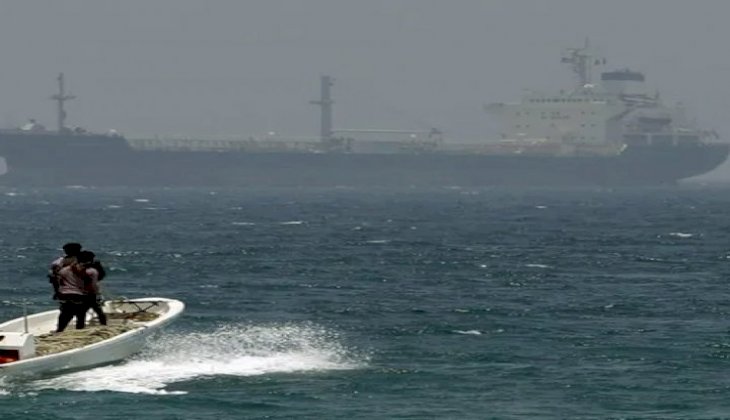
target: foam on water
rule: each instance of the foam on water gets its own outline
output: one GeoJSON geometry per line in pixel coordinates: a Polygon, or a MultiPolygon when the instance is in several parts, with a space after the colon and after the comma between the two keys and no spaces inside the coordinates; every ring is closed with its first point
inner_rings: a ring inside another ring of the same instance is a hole
{"type": "Polygon", "coordinates": [[[5,378],[0,378],[0,396],[5,395],[9,395],[10,393],[7,388],[8,388],[7,384],[5,382],[5,378]]]}
{"type": "Polygon", "coordinates": [[[263,326],[227,325],[209,333],[168,334],[154,341],[142,354],[120,365],[102,367],[37,381],[32,386],[38,390],[49,389],[93,392],[98,391],[156,394],[184,394],[186,391],[169,391],[165,389],[170,384],[202,378],[222,375],[242,377],[278,373],[357,369],[366,365],[367,358],[353,354],[341,344],[336,334],[316,326],[287,324],[263,326]]]}
{"type": "Polygon", "coordinates": [[[550,266],[545,264],[531,263],[527,263],[529,264],[525,264],[525,267],[536,268],[550,268],[550,266]]]}
{"type": "Polygon", "coordinates": [[[478,330],[453,330],[453,332],[457,334],[468,335],[482,335],[482,332],[478,330]]]}
{"type": "Polygon", "coordinates": [[[671,236],[681,238],[690,238],[694,236],[694,235],[690,233],[676,232],[672,232],[668,234],[671,236]]]}

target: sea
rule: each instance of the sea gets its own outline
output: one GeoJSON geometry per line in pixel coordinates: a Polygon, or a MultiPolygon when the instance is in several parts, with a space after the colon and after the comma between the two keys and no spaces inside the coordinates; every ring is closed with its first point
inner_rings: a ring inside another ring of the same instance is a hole
{"type": "Polygon", "coordinates": [[[0,320],[21,316],[24,304],[31,313],[56,308],[46,275],[49,263],[61,254],[62,243],[76,240],[97,254],[109,273],[102,283],[105,298],[170,297],[186,303],[185,315],[149,340],[141,352],[116,364],[59,374],[0,379],[0,420],[29,419],[595,419],[730,419],[730,186],[693,184],[674,187],[649,188],[513,189],[489,188],[376,189],[114,188],[0,189],[0,320]]]}

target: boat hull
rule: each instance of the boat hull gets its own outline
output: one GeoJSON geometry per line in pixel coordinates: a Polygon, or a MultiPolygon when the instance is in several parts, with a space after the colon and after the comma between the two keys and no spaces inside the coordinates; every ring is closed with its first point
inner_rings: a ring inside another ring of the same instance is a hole
{"type": "MultiPolygon", "coordinates": [[[[4,364],[0,364],[0,376],[32,375],[82,369],[116,362],[124,359],[140,351],[149,336],[155,333],[181,315],[185,305],[178,300],[158,298],[133,299],[137,303],[154,302],[162,302],[168,306],[168,310],[158,318],[150,322],[141,324],[136,328],[105,340],[79,348],[4,364]]],[[[54,330],[59,311],[53,310],[28,316],[29,332],[35,336],[42,335],[54,330]]],[[[0,324],[0,333],[13,331],[18,332],[23,331],[24,319],[20,318],[0,324]]]]}
{"type": "Polygon", "coordinates": [[[674,183],[679,180],[707,173],[724,162],[728,155],[728,144],[705,144],[628,147],[618,155],[603,156],[505,155],[445,152],[415,153],[351,153],[204,151],[135,150],[122,138],[109,138],[102,136],[20,136],[0,135],[0,154],[5,160],[6,172],[0,178],[0,186],[62,186],[73,185],[96,186],[240,186],[244,187],[415,186],[419,187],[504,185],[508,186],[657,185],[674,183]]]}

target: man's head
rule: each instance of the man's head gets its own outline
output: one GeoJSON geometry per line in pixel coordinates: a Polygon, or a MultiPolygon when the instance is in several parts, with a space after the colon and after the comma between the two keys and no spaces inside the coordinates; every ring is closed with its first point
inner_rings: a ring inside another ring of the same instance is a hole
{"type": "Polygon", "coordinates": [[[63,245],[63,251],[65,252],[67,256],[76,256],[80,253],[82,249],[82,245],[78,243],[72,242],[70,242],[63,245]]]}
{"type": "Polygon", "coordinates": [[[95,255],[93,252],[89,251],[81,251],[81,253],[80,251],[76,257],[77,261],[77,262],[83,265],[88,265],[94,262],[95,255]]]}

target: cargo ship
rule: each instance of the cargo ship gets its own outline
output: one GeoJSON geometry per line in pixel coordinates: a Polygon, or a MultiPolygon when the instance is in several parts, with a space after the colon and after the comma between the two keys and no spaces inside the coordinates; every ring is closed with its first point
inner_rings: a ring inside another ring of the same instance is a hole
{"type": "Polygon", "coordinates": [[[393,186],[397,187],[554,186],[632,186],[665,185],[709,172],[726,161],[730,148],[714,132],[694,126],[681,107],[665,105],[659,95],[648,91],[643,73],[627,69],[600,72],[600,81],[593,82],[592,74],[606,63],[586,46],[566,50],[561,60],[575,72],[577,83],[571,88],[552,93],[529,92],[517,103],[491,103],[483,108],[502,124],[499,138],[475,142],[448,142],[441,131],[341,130],[333,128],[332,77],[322,75],[319,100],[311,102],[320,108],[320,132],[317,138],[304,140],[246,137],[227,139],[129,139],[114,131],[102,134],[66,127],[65,102],[75,98],[65,92],[63,73],[58,78],[59,92],[51,97],[57,103],[58,125],[53,131],[34,121],[20,128],[0,130],[0,186],[149,186],[194,187],[205,186],[280,187],[393,186]]]}

